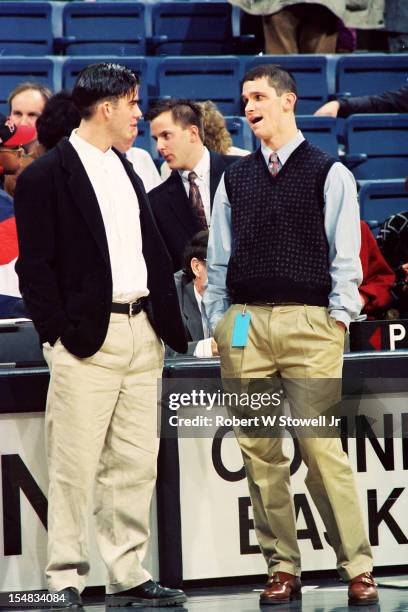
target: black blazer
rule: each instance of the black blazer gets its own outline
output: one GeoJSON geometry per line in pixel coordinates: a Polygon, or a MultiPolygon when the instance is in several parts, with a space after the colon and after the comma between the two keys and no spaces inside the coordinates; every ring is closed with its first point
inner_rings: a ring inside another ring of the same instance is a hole
{"type": "MultiPolygon", "coordinates": [[[[182,180],[178,171],[173,170],[169,178],[160,185],[150,191],[148,195],[155,218],[173,262],[174,272],[181,270],[183,263],[183,253],[187,244],[196,233],[201,229],[191,208],[182,180]]],[[[223,155],[210,151],[210,195],[211,209],[215,193],[222,175],[228,166],[241,158],[237,156],[231,156],[223,155]]]]}
{"type": "MultiPolygon", "coordinates": [[[[42,341],[54,344],[58,336],[68,350],[79,357],[92,356],[103,344],[108,328],[112,298],[112,276],[106,234],[100,209],[90,181],[75,150],[67,139],[63,139],[56,147],[26,168],[19,178],[14,200],[20,252],[16,267],[24,300],[42,341]]],[[[136,192],[139,204],[144,256],[148,271],[149,305],[150,319],[158,335],[178,352],[186,352],[187,345],[179,308],[170,259],[154,220],[142,182],[124,156],[116,151],[136,192]]]]}

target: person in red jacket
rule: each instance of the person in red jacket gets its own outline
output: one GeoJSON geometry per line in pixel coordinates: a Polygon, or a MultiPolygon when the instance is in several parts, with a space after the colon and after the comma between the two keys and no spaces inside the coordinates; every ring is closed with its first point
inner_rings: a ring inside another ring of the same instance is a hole
{"type": "Polygon", "coordinates": [[[369,319],[384,318],[385,312],[390,305],[393,299],[391,292],[391,288],[395,281],[395,274],[384,258],[368,225],[363,221],[361,221],[361,244],[360,257],[363,273],[363,280],[359,288],[360,296],[363,304],[362,313],[367,315],[369,319]]]}

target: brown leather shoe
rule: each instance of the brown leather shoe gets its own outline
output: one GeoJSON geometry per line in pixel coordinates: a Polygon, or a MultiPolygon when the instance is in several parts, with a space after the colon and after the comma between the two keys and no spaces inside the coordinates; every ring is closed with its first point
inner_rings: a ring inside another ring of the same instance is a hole
{"type": "Polygon", "coordinates": [[[278,571],[271,575],[268,581],[265,589],[260,596],[260,604],[267,605],[286,603],[292,600],[301,598],[301,582],[299,577],[285,572],[278,571]]]}
{"type": "Polygon", "coordinates": [[[372,574],[369,572],[365,572],[351,579],[349,583],[348,594],[349,599],[348,602],[349,605],[368,605],[378,603],[378,596],[377,585],[373,578],[372,574]]]}

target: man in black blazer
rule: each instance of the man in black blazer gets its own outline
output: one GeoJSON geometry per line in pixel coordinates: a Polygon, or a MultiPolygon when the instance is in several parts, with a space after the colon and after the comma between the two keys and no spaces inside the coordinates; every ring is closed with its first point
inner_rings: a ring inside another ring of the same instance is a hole
{"type": "Polygon", "coordinates": [[[110,606],[179,604],[187,599],[182,591],[161,587],[141,565],[149,538],[149,508],[155,481],[158,444],[157,425],[157,379],[162,376],[163,341],[182,353],[188,348],[179,310],[170,260],[155,223],[143,185],[130,164],[111,144],[134,141],[141,112],[138,106],[138,79],[130,70],[115,64],[99,64],[86,67],[79,75],[72,96],[82,118],[78,129],[24,171],[17,184],[15,206],[20,252],[17,267],[22,295],[42,341],[51,372],[46,415],[47,453],[50,483],[48,499],[48,561],[46,571],[49,590],[59,595],[56,606],[81,606],[81,596],[89,569],[87,516],[93,489],[98,545],[108,570],[106,605],[110,606]]]}
{"type": "Polygon", "coordinates": [[[149,198],[157,223],[173,262],[175,273],[183,266],[183,253],[187,244],[196,233],[209,227],[213,200],[221,177],[225,169],[232,163],[240,159],[236,156],[222,155],[208,150],[203,143],[204,138],[202,112],[198,104],[190,100],[168,99],[159,102],[145,117],[151,122],[151,134],[157,143],[157,149],[172,170],[170,177],[163,183],[149,192],[149,198]]]}

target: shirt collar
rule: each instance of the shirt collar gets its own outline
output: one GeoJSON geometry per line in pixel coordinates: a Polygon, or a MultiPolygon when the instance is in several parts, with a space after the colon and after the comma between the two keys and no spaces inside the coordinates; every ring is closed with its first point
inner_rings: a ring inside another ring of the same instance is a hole
{"type": "MultiPolygon", "coordinates": [[[[198,178],[204,181],[209,173],[210,171],[210,154],[208,149],[205,146],[203,155],[200,160],[197,164],[193,169],[196,174],[198,178]]],[[[188,176],[191,170],[178,170],[183,180],[188,181],[188,176]]]]}
{"type": "MultiPolygon", "coordinates": [[[[283,166],[293,152],[305,139],[301,131],[298,129],[297,135],[281,147],[275,151],[277,154],[280,162],[282,166],[283,166]]],[[[274,151],[268,147],[262,142],[261,145],[261,151],[267,165],[268,165],[270,156],[274,151]]]]}
{"type": "Polygon", "coordinates": [[[200,311],[201,311],[202,296],[197,290],[195,286],[194,281],[193,282],[193,286],[195,297],[199,307],[200,311]]]}
{"type": "Polygon", "coordinates": [[[79,153],[85,156],[88,160],[92,160],[98,163],[110,158],[115,155],[112,149],[110,148],[105,152],[101,151],[100,149],[93,145],[88,142],[77,134],[77,129],[74,129],[71,134],[69,140],[70,142],[79,153]]]}

